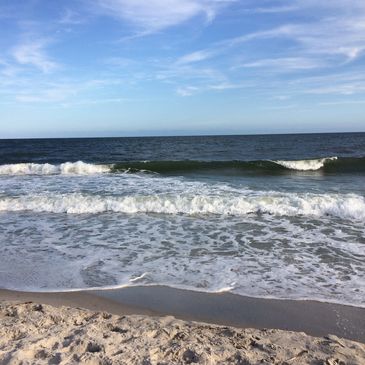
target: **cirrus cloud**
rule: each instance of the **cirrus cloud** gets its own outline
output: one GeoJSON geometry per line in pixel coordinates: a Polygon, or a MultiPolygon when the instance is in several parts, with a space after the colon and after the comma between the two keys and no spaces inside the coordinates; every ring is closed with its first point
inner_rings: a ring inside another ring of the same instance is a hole
{"type": "Polygon", "coordinates": [[[57,63],[51,60],[46,54],[44,49],[48,42],[44,40],[35,40],[37,41],[25,42],[20,44],[13,48],[12,53],[13,58],[17,61],[18,64],[25,65],[30,65],[35,67],[45,73],[49,73],[59,67],[57,63]]]}
{"type": "Polygon", "coordinates": [[[149,0],[148,2],[143,0],[97,0],[97,4],[102,13],[116,17],[133,24],[138,28],[147,33],[158,31],[169,27],[178,25],[187,21],[197,16],[204,16],[207,22],[212,21],[215,17],[219,8],[235,0],[149,0]]]}

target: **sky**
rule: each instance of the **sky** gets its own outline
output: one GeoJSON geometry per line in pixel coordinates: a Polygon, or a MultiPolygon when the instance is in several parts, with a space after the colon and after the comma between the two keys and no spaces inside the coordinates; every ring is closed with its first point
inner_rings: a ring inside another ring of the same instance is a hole
{"type": "Polygon", "coordinates": [[[80,0],[0,0],[0,138],[165,135],[281,133],[365,131],[365,0],[80,0]]]}

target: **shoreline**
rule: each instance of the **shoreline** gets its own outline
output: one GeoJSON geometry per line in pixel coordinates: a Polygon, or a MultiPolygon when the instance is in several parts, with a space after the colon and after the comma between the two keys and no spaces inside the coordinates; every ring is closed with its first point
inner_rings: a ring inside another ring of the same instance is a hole
{"type": "Polygon", "coordinates": [[[119,285],[114,285],[102,287],[69,288],[63,289],[48,289],[44,290],[36,289],[32,290],[0,288],[0,292],[5,291],[16,293],[39,294],[43,295],[52,294],[56,294],[58,295],[72,293],[91,293],[93,296],[96,293],[101,293],[104,291],[109,292],[139,288],[165,288],[168,290],[175,290],[195,293],[199,293],[203,295],[218,295],[227,294],[245,298],[248,298],[262,300],[285,301],[296,302],[313,302],[339,306],[351,307],[361,309],[365,309],[365,303],[361,304],[355,304],[341,301],[331,300],[316,297],[312,298],[300,297],[294,297],[280,298],[268,295],[246,295],[231,291],[234,288],[225,288],[216,291],[202,290],[193,287],[181,285],[157,284],[123,284],[119,285]]]}
{"type": "Polygon", "coordinates": [[[219,293],[207,293],[173,288],[162,286],[137,286],[119,289],[93,290],[66,292],[23,292],[0,289],[0,302],[32,302],[46,304],[58,307],[65,306],[77,308],[83,308],[93,311],[102,311],[117,315],[142,315],[158,317],[171,316],[181,320],[192,321],[242,328],[250,328],[261,329],[265,328],[289,331],[303,332],[311,336],[325,336],[329,334],[355,341],[365,343],[365,308],[307,300],[266,299],[241,296],[227,292],[219,293]]]}

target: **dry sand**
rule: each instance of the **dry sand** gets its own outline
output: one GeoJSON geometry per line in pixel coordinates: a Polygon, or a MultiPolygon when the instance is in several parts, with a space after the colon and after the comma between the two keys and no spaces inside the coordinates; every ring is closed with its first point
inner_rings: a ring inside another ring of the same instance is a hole
{"type": "Polygon", "coordinates": [[[333,336],[319,338],[309,336],[303,333],[275,330],[242,329],[178,320],[173,317],[156,317],[137,315],[122,316],[67,307],[57,307],[32,303],[0,302],[0,364],[139,364],[143,365],[166,364],[310,364],[346,365],[355,364],[365,365],[365,345],[333,336]]]}

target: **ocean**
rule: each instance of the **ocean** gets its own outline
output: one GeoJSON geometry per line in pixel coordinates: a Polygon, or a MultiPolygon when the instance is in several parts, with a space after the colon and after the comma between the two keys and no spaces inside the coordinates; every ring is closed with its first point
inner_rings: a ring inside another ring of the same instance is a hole
{"type": "Polygon", "coordinates": [[[142,285],[160,285],[209,292],[229,291],[244,296],[287,299],[310,299],[365,307],[365,133],[332,134],[117,138],[75,139],[0,140],[0,288],[33,291],[62,291],[142,285]]]}

